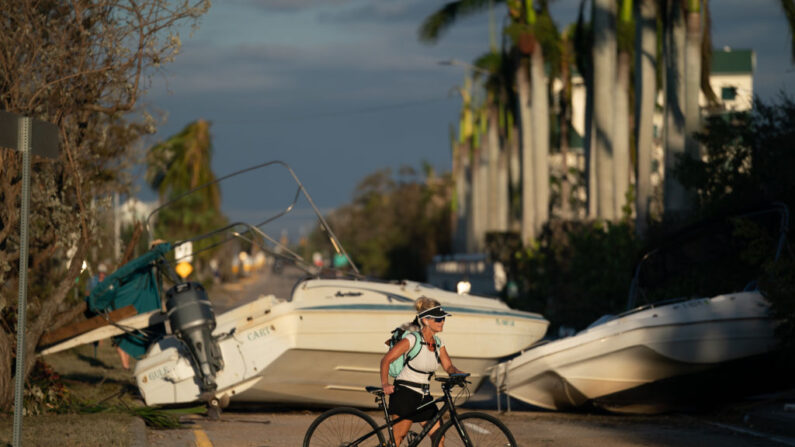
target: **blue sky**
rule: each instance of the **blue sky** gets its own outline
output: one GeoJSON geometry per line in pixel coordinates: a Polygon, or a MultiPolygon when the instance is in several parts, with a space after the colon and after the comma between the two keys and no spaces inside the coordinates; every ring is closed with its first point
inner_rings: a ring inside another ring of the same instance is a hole
{"type": "MultiPolygon", "coordinates": [[[[439,61],[453,59],[470,62],[488,50],[489,35],[488,14],[463,20],[432,47],[418,42],[417,29],[423,18],[446,3],[437,0],[216,0],[196,31],[182,31],[182,53],[157,76],[143,102],[167,117],[159,132],[144,143],[148,146],[177,132],[188,123],[200,118],[211,120],[214,149],[213,169],[218,176],[261,162],[278,159],[291,165],[324,212],[351,201],[356,183],[381,168],[418,167],[425,160],[442,173],[450,169],[449,125],[456,122],[461,99],[450,91],[464,80],[465,68],[439,65],[439,61]]],[[[755,49],[757,56],[755,92],[763,98],[772,98],[782,89],[794,94],[795,74],[789,58],[789,37],[785,21],[776,0],[712,0],[714,46],[755,49]]],[[[222,186],[224,212],[234,220],[257,221],[290,201],[295,190],[283,175],[257,171],[222,186]]],[[[551,13],[560,29],[575,20],[579,0],[559,0],[551,4],[551,13]]],[[[505,16],[505,7],[496,7],[495,14],[499,24],[505,16]]],[[[145,200],[153,197],[144,185],[139,195],[145,200]]]]}

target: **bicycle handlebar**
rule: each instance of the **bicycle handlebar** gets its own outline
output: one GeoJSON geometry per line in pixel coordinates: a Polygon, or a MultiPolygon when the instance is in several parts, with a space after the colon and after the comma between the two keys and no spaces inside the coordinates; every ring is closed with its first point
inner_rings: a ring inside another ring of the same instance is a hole
{"type": "Polygon", "coordinates": [[[446,385],[454,386],[457,385],[462,386],[466,383],[470,383],[465,379],[471,375],[468,373],[454,373],[449,375],[449,377],[436,377],[435,380],[442,383],[446,385]]]}

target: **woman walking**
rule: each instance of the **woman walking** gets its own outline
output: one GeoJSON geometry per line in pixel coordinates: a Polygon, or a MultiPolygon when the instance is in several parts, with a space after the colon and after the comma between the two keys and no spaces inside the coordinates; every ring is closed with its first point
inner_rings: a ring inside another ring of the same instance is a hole
{"type": "MultiPolygon", "coordinates": [[[[420,409],[417,408],[433,400],[429,391],[431,378],[440,363],[448,374],[463,373],[453,365],[446,349],[437,334],[443,331],[445,318],[452,315],[444,310],[438,301],[422,296],[415,303],[417,315],[413,323],[419,327],[419,331],[408,332],[406,336],[392,347],[381,360],[380,367],[381,380],[384,393],[389,396],[389,411],[393,419],[407,418],[394,424],[393,428],[396,444],[399,447],[414,421],[424,425],[439,411],[436,405],[428,405],[420,409]],[[395,360],[409,352],[417,343],[421,343],[421,349],[414,358],[407,360],[404,367],[396,378],[393,385],[389,383],[389,365],[395,360]]],[[[440,427],[438,422],[430,431],[431,436],[440,427]]]]}

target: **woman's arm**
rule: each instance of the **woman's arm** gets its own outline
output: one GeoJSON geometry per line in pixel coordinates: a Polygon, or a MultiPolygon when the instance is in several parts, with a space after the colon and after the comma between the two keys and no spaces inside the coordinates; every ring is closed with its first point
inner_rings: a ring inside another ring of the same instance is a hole
{"type": "Polygon", "coordinates": [[[451,360],[446,350],[446,347],[442,346],[439,352],[442,365],[443,369],[449,374],[460,373],[464,373],[453,365],[451,360]]]}
{"type": "Polygon", "coordinates": [[[385,394],[391,394],[395,391],[393,385],[389,384],[389,373],[388,375],[389,366],[392,362],[407,352],[410,348],[411,344],[408,338],[404,338],[396,344],[385,354],[380,363],[380,368],[381,384],[385,394]]]}

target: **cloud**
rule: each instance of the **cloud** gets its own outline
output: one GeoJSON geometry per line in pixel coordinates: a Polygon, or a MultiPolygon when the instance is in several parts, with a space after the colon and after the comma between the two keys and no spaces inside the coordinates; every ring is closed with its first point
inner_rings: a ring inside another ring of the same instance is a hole
{"type": "Polygon", "coordinates": [[[388,1],[368,2],[360,6],[344,10],[326,11],[318,15],[319,21],[332,23],[336,22],[343,23],[359,22],[380,23],[410,22],[416,26],[426,17],[440,7],[441,3],[425,1],[412,2],[406,1],[388,1]]]}
{"type": "Polygon", "coordinates": [[[328,6],[338,6],[348,3],[352,0],[245,0],[242,2],[263,10],[277,12],[298,12],[310,9],[328,6]]]}
{"type": "Polygon", "coordinates": [[[165,93],[166,89],[184,94],[200,92],[205,94],[213,92],[258,92],[291,87],[293,83],[290,76],[273,69],[282,65],[293,57],[289,54],[294,50],[281,44],[258,48],[255,56],[250,48],[244,46],[232,47],[218,47],[197,43],[184,47],[177,63],[164,67],[165,82],[156,79],[152,94],[157,95],[165,93]]]}

